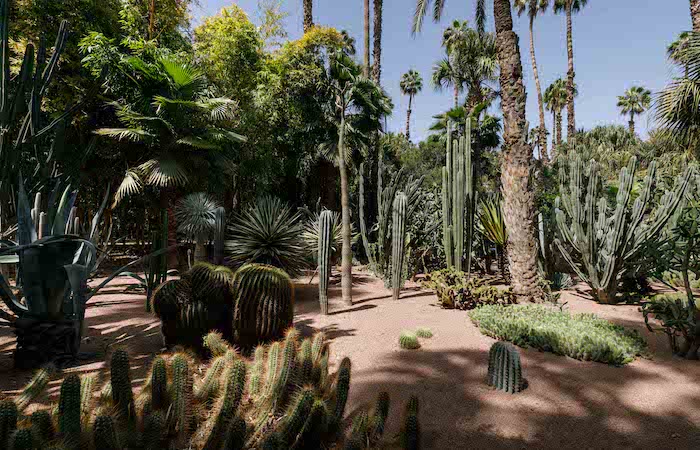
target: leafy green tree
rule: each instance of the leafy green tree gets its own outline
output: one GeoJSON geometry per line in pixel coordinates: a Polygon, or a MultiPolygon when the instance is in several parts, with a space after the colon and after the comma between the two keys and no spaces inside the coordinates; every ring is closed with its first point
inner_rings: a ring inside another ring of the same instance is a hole
{"type": "Polygon", "coordinates": [[[422,78],[418,72],[414,70],[410,70],[402,76],[400,83],[400,87],[402,95],[408,95],[409,101],[407,112],[406,129],[406,139],[410,141],[410,121],[412,110],[413,97],[422,90],[423,84],[422,78]]]}
{"type": "Polygon", "coordinates": [[[177,50],[188,50],[190,46],[190,40],[187,35],[190,28],[190,18],[189,9],[195,4],[195,0],[123,0],[120,14],[122,26],[127,39],[134,40],[157,41],[161,47],[177,50]]]}
{"type": "Polygon", "coordinates": [[[643,114],[651,105],[651,91],[640,86],[633,86],[626,91],[624,95],[618,97],[618,101],[617,105],[620,110],[621,114],[630,116],[629,125],[629,129],[632,134],[635,134],[635,124],[634,119],[635,115],[643,114]]]}
{"type": "Polygon", "coordinates": [[[549,0],[514,0],[514,5],[520,15],[526,12],[529,20],[530,44],[530,54],[535,82],[537,95],[540,124],[539,128],[538,145],[541,154],[547,162],[548,159],[547,154],[547,132],[545,122],[545,112],[542,92],[536,58],[534,38],[534,23],[537,16],[545,13],[549,6],[549,0]]]}
{"type": "Polygon", "coordinates": [[[554,9],[555,13],[564,13],[566,18],[566,28],[567,56],[568,66],[566,87],[567,95],[567,138],[571,139],[575,137],[576,131],[575,113],[574,100],[576,96],[574,61],[572,15],[581,11],[587,4],[589,0],[554,0],[554,9]]]}

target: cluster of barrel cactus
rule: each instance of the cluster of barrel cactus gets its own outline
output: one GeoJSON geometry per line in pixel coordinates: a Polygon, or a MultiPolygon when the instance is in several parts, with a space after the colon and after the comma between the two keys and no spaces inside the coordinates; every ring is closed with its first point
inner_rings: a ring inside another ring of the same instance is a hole
{"type": "Polygon", "coordinates": [[[564,246],[558,238],[555,242],[562,255],[579,277],[591,287],[593,298],[602,303],[616,303],[619,284],[624,275],[633,271],[635,264],[648,241],[658,239],[658,235],[671,218],[683,200],[694,170],[691,166],[679,177],[674,188],[660,196],[656,209],[651,207],[658,196],[655,191],[656,177],[656,162],[650,163],[638,195],[634,195],[637,161],[634,156],[620,174],[615,207],[609,207],[605,192],[600,191],[602,185],[597,162],[592,159],[586,168],[580,156],[575,156],[571,158],[568,178],[562,170],[560,194],[555,203],[557,224],[561,235],[569,247],[564,246]]]}
{"type": "Polygon", "coordinates": [[[235,272],[223,266],[217,266],[206,263],[198,263],[178,280],[170,280],[160,286],[153,295],[153,310],[161,320],[161,328],[166,346],[183,345],[194,348],[201,348],[204,335],[213,330],[220,332],[229,340],[246,349],[252,348],[260,342],[279,338],[293,321],[293,286],[288,275],[280,269],[262,264],[246,264],[235,272]]]}
{"type": "MultiPolygon", "coordinates": [[[[374,407],[360,409],[348,432],[345,414],[351,378],[350,359],[343,359],[336,374],[329,374],[329,350],[323,334],[301,340],[296,330],[290,329],[283,341],[256,348],[252,363],[246,361],[218,335],[212,334],[206,337],[213,355],[202,376],[196,376],[199,366],[193,358],[183,352],[156,357],[146,380],[135,396],[132,390],[129,355],[120,348],[111,355],[109,380],[95,396],[94,377],[71,374],[62,380],[58,406],[48,410],[39,410],[28,416],[24,413],[30,401],[20,398],[0,402],[0,447],[13,450],[42,448],[118,450],[127,449],[265,449],[374,448],[380,445],[389,414],[390,399],[386,392],[380,393],[374,407]]],[[[419,449],[418,401],[413,397],[407,406],[402,435],[404,448],[419,449]]],[[[47,383],[34,383],[31,400],[44,391],[47,383]]]]}
{"type": "Polygon", "coordinates": [[[505,392],[514,394],[520,392],[526,387],[526,383],[523,377],[520,356],[516,348],[511,344],[500,341],[493,344],[489,353],[488,378],[488,385],[505,392]]]}
{"type": "Polygon", "coordinates": [[[463,260],[466,255],[466,272],[471,273],[471,253],[474,231],[474,221],[476,209],[476,194],[474,182],[474,165],[472,161],[471,134],[471,118],[466,121],[466,133],[457,139],[452,140],[452,129],[448,126],[446,154],[446,165],[442,170],[442,198],[443,240],[448,268],[454,268],[458,271],[463,271],[463,260]]]}

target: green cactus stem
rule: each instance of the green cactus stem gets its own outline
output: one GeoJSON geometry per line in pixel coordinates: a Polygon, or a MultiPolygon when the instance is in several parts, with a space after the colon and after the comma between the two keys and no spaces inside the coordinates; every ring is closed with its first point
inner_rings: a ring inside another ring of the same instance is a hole
{"type": "Polygon", "coordinates": [[[333,243],[333,237],[332,233],[333,223],[333,215],[331,211],[325,210],[319,215],[319,236],[318,253],[319,287],[319,298],[321,314],[328,315],[328,285],[331,273],[330,260],[333,243]]]}
{"type": "Polygon", "coordinates": [[[393,207],[392,230],[392,281],[393,299],[398,300],[404,282],[403,271],[403,266],[405,258],[406,242],[406,223],[407,197],[403,192],[399,192],[396,196],[393,207]]]}
{"type": "Polygon", "coordinates": [[[489,354],[488,379],[488,385],[508,393],[514,394],[520,392],[527,386],[522,374],[522,368],[519,354],[516,348],[511,344],[500,341],[492,345],[489,354]]]}

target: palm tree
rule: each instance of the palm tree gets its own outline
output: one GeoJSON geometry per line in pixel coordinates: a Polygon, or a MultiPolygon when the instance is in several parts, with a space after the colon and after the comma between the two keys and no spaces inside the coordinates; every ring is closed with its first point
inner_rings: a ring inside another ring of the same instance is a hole
{"type": "Polygon", "coordinates": [[[349,124],[348,119],[353,110],[365,110],[360,116],[367,116],[367,120],[373,122],[379,122],[381,106],[375,106],[379,99],[386,97],[378,84],[361,76],[359,68],[347,54],[341,51],[335,51],[330,56],[329,72],[330,88],[334,97],[334,104],[339,117],[338,130],[337,158],[339,166],[341,186],[342,231],[343,241],[341,257],[342,275],[341,284],[343,301],[348,305],[352,305],[352,236],[349,193],[349,180],[348,176],[346,138],[349,131],[356,127],[349,124]]]}
{"type": "Polygon", "coordinates": [[[423,82],[421,75],[416,70],[410,70],[402,76],[400,83],[401,94],[409,96],[409,102],[407,111],[406,132],[406,139],[410,142],[410,121],[412,110],[412,103],[414,96],[422,90],[423,82]]]}
{"type": "Polygon", "coordinates": [[[545,122],[545,111],[543,102],[543,98],[536,59],[534,39],[534,21],[537,16],[544,13],[549,6],[549,0],[514,0],[515,6],[518,10],[518,14],[521,15],[525,12],[527,12],[529,19],[530,45],[530,53],[537,94],[540,121],[538,145],[540,149],[541,156],[547,161],[547,132],[545,122]]]}
{"type": "Polygon", "coordinates": [[[374,15],[374,19],[373,23],[374,27],[373,32],[373,56],[372,79],[375,83],[380,84],[381,76],[382,28],[383,0],[373,0],[374,15]]]}
{"type": "MultiPolygon", "coordinates": [[[[504,120],[502,178],[504,193],[504,201],[503,210],[507,227],[510,231],[508,241],[508,248],[514,292],[521,299],[543,300],[544,293],[540,285],[537,269],[537,244],[535,238],[535,222],[534,191],[531,180],[532,148],[527,142],[526,129],[526,95],[522,75],[522,66],[518,38],[513,28],[510,0],[494,0],[494,13],[498,50],[497,54],[500,72],[501,100],[504,120]]],[[[414,31],[420,30],[423,19],[427,12],[429,0],[417,0],[413,26],[414,31]]],[[[434,19],[439,21],[444,7],[445,0],[435,0],[434,19]]],[[[483,14],[484,0],[477,0],[477,10],[483,14]]]]}
{"type": "Polygon", "coordinates": [[[700,0],[690,0],[690,11],[692,22],[694,32],[700,32],[700,0]]]}
{"type": "Polygon", "coordinates": [[[364,41],[365,45],[364,52],[364,74],[365,78],[370,78],[370,0],[364,0],[364,41]]]}
{"type": "Polygon", "coordinates": [[[436,90],[440,90],[443,88],[453,88],[454,106],[456,109],[459,105],[459,95],[462,90],[463,80],[462,75],[458,67],[452,63],[448,57],[446,57],[438,62],[433,68],[433,71],[431,81],[436,90]]]}
{"type": "Polygon", "coordinates": [[[680,65],[684,68],[686,78],[688,75],[688,67],[679,60],[684,51],[687,47],[690,40],[691,32],[684,31],[679,35],[678,39],[670,44],[667,49],[667,57],[674,63],[680,65]]]}
{"type": "Polygon", "coordinates": [[[304,33],[308,32],[314,25],[313,20],[313,0],[303,0],[303,29],[304,33]]]}
{"type": "Polygon", "coordinates": [[[568,69],[567,74],[567,138],[572,143],[575,138],[576,128],[574,103],[575,93],[575,80],[573,44],[572,19],[572,14],[578,12],[587,5],[588,0],[555,0],[554,7],[555,13],[565,12],[566,18],[567,44],[568,69]]]}
{"type": "Polygon", "coordinates": [[[559,78],[552,83],[545,91],[543,98],[545,104],[548,111],[552,112],[553,116],[553,120],[554,134],[551,155],[551,159],[556,159],[556,148],[562,144],[562,112],[567,102],[566,81],[561,78],[559,78]]]}
{"type": "Polygon", "coordinates": [[[187,195],[178,203],[175,212],[179,232],[194,240],[195,244],[194,260],[198,262],[206,260],[206,242],[214,232],[216,225],[216,216],[219,205],[205,193],[200,192],[187,195]]]}
{"type": "Polygon", "coordinates": [[[630,118],[629,125],[629,129],[632,134],[635,134],[635,127],[634,116],[644,113],[650,106],[651,102],[651,91],[648,90],[640,86],[634,86],[627,90],[623,96],[619,96],[617,105],[620,109],[621,114],[625,115],[629,114],[630,118]]]}

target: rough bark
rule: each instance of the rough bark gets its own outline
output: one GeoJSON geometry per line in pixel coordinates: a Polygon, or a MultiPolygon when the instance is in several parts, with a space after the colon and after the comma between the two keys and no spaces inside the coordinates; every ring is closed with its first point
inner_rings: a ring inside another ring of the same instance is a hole
{"type": "Polygon", "coordinates": [[[364,40],[365,44],[364,53],[364,76],[369,79],[370,75],[370,0],[364,0],[364,40]]]}
{"type": "Polygon", "coordinates": [[[635,124],[634,117],[635,116],[631,115],[629,123],[629,129],[630,133],[635,134],[635,124]]]}
{"type": "Polygon", "coordinates": [[[345,114],[343,110],[341,113],[341,118],[339,136],[339,164],[341,183],[341,199],[342,221],[342,243],[341,264],[342,276],[341,280],[342,296],[343,301],[350,307],[352,304],[352,265],[351,232],[351,225],[348,176],[345,158],[344,140],[345,136],[345,114]]]}
{"type": "Polygon", "coordinates": [[[303,27],[304,33],[308,32],[314,25],[313,20],[313,0],[303,0],[303,27]]]}
{"type": "Polygon", "coordinates": [[[693,31],[700,32],[700,0],[690,0],[690,12],[692,21],[693,31]]]}
{"type": "Polygon", "coordinates": [[[382,30],[382,26],[383,0],[373,0],[374,14],[374,19],[373,24],[374,28],[373,43],[373,55],[372,78],[379,85],[381,78],[381,74],[382,30]]]}
{"type": "Polygon", "coordinates": [[[534,77],[536,88],[539,111],[540,126],[539,129],[539,146],[541,157],[545,163],[549,163],[549,156],[547,153],[547,135],[545,121],[545,111],[541,86],[536,59],[534,40],[534,22],[535,16],[530,16],[530,51],[534,77]]]}
{"type": "Polygon", "coordinates": [[[567,141],[572,144],[574,143],[576,130],[574,98],[575,94],[574,83],[575,74],[574,67],[573,42],[572,29],[572,13],[571,4],[569,3],[566,10],[567,44],[568,69],[567,74],[567,83],[566,87],[567,93],[567,141]]]}
{"type": "Polygon", "coordinates": [[[409,102],[407,111],[406,130],[406,138],[410,143],[410,121],[412,110],[412,103],[413,95],[409,95],[409,102]]]}
{"type": "Polygon", "coordinates": [[[454,79],[454,88],[453,86],[454,92],[453,91],[454,97],[454,108],[458,108],[459,104],[459,84],[456,79],[455,81],[454,79]]]}
{"type": "Polygon", "coordinates": [[[557,133],[556,141],[556,145],[559,146],[562,144],[563,136],[562,138],[563,128],[562,112],[561,110],[556,113],[556,135],[557,133]]]}
{"type": "Polygon", "coordinates": [[[504,218],[508,232],[508,256],[513,289],[518,299],[540,301],[544,299],[544,293],[538,282],[537,263],[537,244],[535,238],[535,225],[534,190],[531,176],[532,148],[527,142],[526,117],[526,94],[522,76],[522,67],[518,36],[513,30],[510,0],[494,0],[494,13],[496,28],[497,53],[500,67],[501,101],[504,119],[502,181],[504,196],[504,218]]]}

